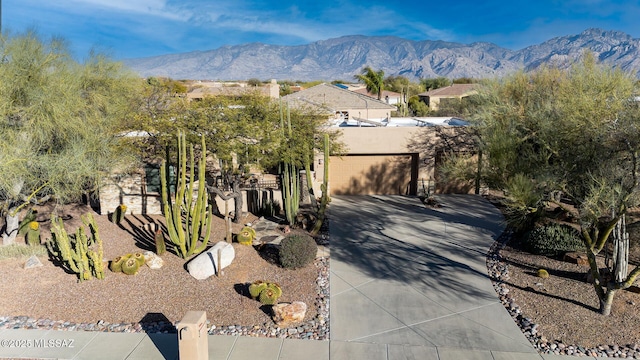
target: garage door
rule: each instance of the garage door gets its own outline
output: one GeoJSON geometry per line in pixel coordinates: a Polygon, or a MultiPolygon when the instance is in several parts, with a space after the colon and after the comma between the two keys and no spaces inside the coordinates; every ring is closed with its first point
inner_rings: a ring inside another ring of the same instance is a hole
{"type": "Polygon", "coordinates": [[[417,154],[406,154],[402,155],[348,155],[340,157],[331,157],[329,168],[330,194],[335,195],[415,195],[417,188],[417,173],[418,158],[417,154]]]}

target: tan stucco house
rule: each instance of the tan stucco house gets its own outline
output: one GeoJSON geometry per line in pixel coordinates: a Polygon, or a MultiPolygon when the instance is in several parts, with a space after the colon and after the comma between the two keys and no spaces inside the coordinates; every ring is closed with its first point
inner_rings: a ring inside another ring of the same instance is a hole
{"type": "Polygon", "coordinates": [[[466,97],[477,94],[477,90],[478,84],[454,84],[452,85],[432,90],[418,94],[421,100],[427,104],[430,110],[437,110],[441,102],[450,99],[461,100],[466,97]]]}
{"type": "Polygon", "coordinates": [[[351,91],[329,84],[325,83],[282,97],[282,100],[292,107],[297,108],[309,108],[318,113],[326,113],[330,116],[332,123],[351,122],[359,122],[366,123],[370,120],[377,121],[390,118],[391,112],[396,110],[396,107],[363,94],[351,91]]]}

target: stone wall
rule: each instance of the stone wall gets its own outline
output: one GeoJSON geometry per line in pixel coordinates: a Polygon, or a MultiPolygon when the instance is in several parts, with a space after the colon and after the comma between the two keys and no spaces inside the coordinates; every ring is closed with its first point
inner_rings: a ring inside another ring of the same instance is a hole
{"type": "MultiPolygon", "coordinates": [[[[123,204],[127,206],[127,213],[132,214],[146,214],[153,215],[162,214],[161,197],[160,193],[156,192],[147,192],[147,185],[144,173],[138,173],[127,175],[115,175],[103,180],[103,184],[99,191],[100,214],[107,214],[113,212],[118,205],[123,204]]],[[[277,202],[282,206],[282,195],[280,190],[268,189],[261,189],[259,190],[242,190],[243,200],[243,211],[255,213],[257,210],[260,202],[268,200],[277,202]]],[[[225,212],[225,201],[216,195],[214,200],[218,210],[221,214],[225,212]]],[[[234,211],[234,202],[229,199],[228,211],[234,211]]]]}
{"type": "Polygon", "coordinates": [[[111,176],[103,180],[103,184],[99,190],[100,214],[107,214],[113,212],[118,205],[123,204],[127,206],[127,213],[132,214],[161,214],[161,195],[156,192],[148,192],[144,173],[125,174],[120,174],[111,176]]]}

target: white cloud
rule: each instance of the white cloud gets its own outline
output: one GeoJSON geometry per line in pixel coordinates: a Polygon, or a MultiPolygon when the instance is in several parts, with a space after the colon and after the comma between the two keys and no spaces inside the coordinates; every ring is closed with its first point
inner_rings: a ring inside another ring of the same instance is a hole
{"type": "Polygon", "coordinates": [[[126,16],[147,16],[173,20],[180,21],[185,21],[191,17],[191,12],[172,6],[168,5],[166,0],[53,0],[48,4],[73,13],[99,17],[101,14],[108,13],[126,16]]]}

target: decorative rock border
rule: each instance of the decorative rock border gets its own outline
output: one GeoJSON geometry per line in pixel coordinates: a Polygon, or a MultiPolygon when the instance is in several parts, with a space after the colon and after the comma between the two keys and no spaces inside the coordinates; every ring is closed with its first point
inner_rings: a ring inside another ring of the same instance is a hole
{"type": "Polygon", "coordinates": [[[500,301],[510,314],[525,336],[529,340],[539,353],[549,354],[614,358],[629,358],[640,359],[640,345],[629,346],[609,345],[604,345],[593,348],[587,348],[577,345],[568,345],[556,340],[550,340],[540,334],[540,326],[524,315],[522,311],[513,298],[509,293],[509,289],[505,282],[509,280],[508,264],[503,262],[500,252],[511,238],[513,234],[507,230],[496,240],[489,250],[486,262],[489,276],[493,283],[494,288],[499,297],[500,301]]]}

